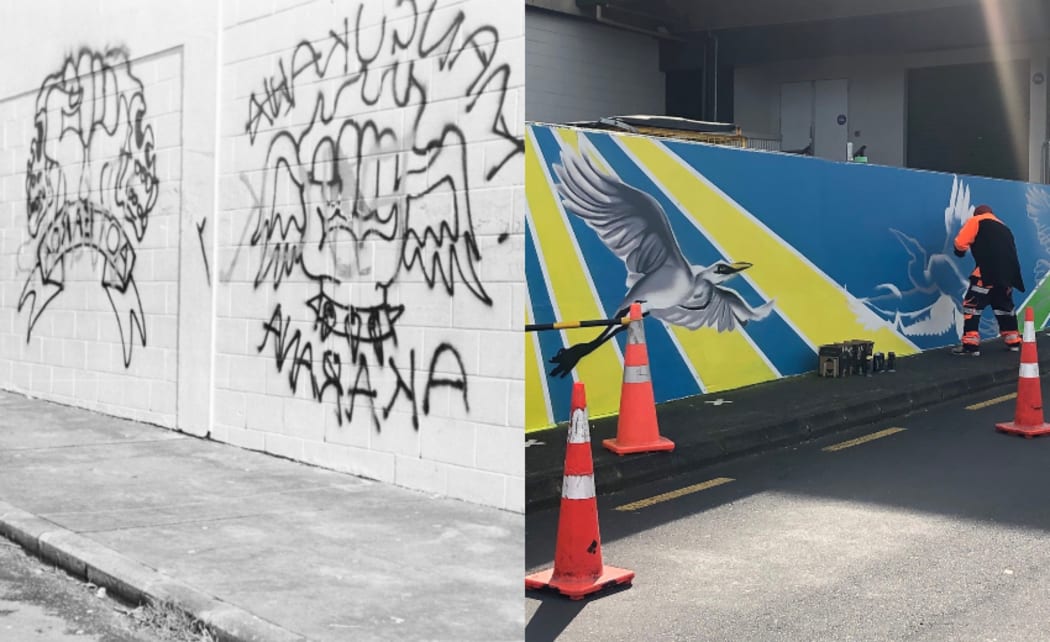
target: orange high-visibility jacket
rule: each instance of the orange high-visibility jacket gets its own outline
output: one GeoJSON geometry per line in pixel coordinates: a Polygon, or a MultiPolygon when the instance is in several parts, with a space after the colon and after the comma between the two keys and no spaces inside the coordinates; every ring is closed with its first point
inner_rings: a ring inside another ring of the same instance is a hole
{"type": "Polygon", "coordinates": [[[970,249],[976,263],[973,275],[979,278],[984,285],[1014,287],[1023,292],[1025,288],[1018,260],[1014,238],[1009,228],[1004,224],[991,212],[985,212],[971,217],[964,225],[954,240],[955,254],[961,257],[970,249]]]}

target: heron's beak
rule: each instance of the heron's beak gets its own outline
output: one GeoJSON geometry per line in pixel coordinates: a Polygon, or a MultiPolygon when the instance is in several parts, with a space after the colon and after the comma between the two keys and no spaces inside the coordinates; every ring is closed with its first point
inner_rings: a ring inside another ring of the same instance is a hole
{"type": "Polygon", "coordinates": [[[748,262],[735,262],[729,265],[731,273],[737,273],[752,267],[753,264],[748,262]]]}

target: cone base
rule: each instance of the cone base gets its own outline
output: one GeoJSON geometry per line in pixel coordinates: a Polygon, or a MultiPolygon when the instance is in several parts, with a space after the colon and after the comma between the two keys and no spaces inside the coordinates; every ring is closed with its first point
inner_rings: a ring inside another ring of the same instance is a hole
{"type": "Polygon", "coordinates": [[[1029,438],[1050,434],[1050,423],[1043,423],[1032,426],[1019,426],[1012,422],[998,423],[995,427],[997,431],[1009,434],[1022,436],[1029,438]]]}
{"type": "Polygon", "coordinates": [[[675,446],[674,442],[664,437],[659,437],[653,441],[634,444],[627,444],[619,442],[616,438],[603,440],[602,445],[607,449],[618,455],[632,454],[646,452],[672,451],[675,446]]]}
{"type": "Polygon", "coordinates": [[[527,589],[552,589],[574,600],[578,600],[588,595],[616,585],[630,584],[636,574],[632,571],[610,566],[603,566],[601,576],[593,581],[567,578],[553,579],[553,568],[526,576],[525,583],[527,589]]]}

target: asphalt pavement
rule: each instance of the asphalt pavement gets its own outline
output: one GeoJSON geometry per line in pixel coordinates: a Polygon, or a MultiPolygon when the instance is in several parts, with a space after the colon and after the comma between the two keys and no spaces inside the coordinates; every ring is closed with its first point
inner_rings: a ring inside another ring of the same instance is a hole
{"type": "MultiPolygon", "coordinates": [[[[616,417],[593,420],[591,424],[596,484],[599,492],[609,492],[701,468],[747,454],[798,443],[836,431],[911,412],[928,406],[1004,385],[1017,385],[1019,353],[1007,351],[999,339],[984,343],[980,358],[954,356],[945,348],[897,359],[895,372],[843,378],[822,378],[810,373],[730,391],[702,395],[658,405],[657,410],[661,434],[675,442],[674,452],[618,456],[601,447],[601,440],[616,436],[616,417]]],[[[557,506],[561,496],[566,430],[565,424],[552,429],[529,433],[530,446],[526,448],[526,508],[529,513],[557,506]]],[[[1050,333],[1039,333],[1038,353],[1042,372],[1050,370],[1050,333]]],[[[653,387],[660,387],[660,371],[652,372],[653,387]]]]}
{"type": "Polygon", "coordinates": [[[147,599],[172,603],[208,624],[224,640],[484,640],[521,640],[524,622],[520,596],[524,516],[400,488],[192,437],[164,429],[0,391],[0,533],[37,555],[134,603],[147,599]]]}
{"type": "MultiPolygon", "coordinates": [[[[1050,577],[1050,438],[1025,439],[996,432],[993,424],[1013,419],[1015,384],[995,386],[941,404],[786,447],[732,459],[671,478],[601,495],[598,500],[604,562],[636,571],[634,585],[576,602],[548,592],[526,591],[527,641],[695,640],[737,642],[884,640],[1029,642],[1048,639],[1050,612],[1045,607],[1050,577]]],[[[557,509],[530,512],[526,529],[526,566],[530,572],[549,566],[553,558],[557,509]]],[[[1044,378],[1043,395],[1050,393],[1044,378]]]]}

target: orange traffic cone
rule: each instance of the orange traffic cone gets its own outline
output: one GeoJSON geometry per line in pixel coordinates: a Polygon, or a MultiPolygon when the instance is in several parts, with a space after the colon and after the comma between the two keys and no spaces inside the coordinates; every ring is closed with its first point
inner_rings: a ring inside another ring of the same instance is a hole
{"type": "Polygon", "coordinates": [[[559,516],[554,567],[525,577],[525,584],[528,589],[551,588],[575,600],[613,585],[630,583],[635,576],[634,571],[603,565],[599,531],[589,427],[584,384],[576,382],[573,389],[570,424],[568,432],[562,498],[559,516]]]}
{"type": "Polygon", "coordinates": [[[671,440],[660,436],[645,341],[643,320],[640,303],[633,303],[630,308],[630,323],[628,329],[628,337],[624,359],[624,371],[616,438],[603,440],[603,446],[619,455],[644,452],[673,450],[675,445],[671,440]]]}
{"type": "Polygon", "coordinates": [[[1014,422],[996,424],[996,430],[1010,434],[1020,435],[1029,438],[1050,433],[1050,424],[1045,423],[1043,411],[1038,359],[1034,326],[1034,312],[1029,306],[1026,310],[1022,343],[1017,400],[1014,422]]]}

